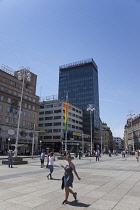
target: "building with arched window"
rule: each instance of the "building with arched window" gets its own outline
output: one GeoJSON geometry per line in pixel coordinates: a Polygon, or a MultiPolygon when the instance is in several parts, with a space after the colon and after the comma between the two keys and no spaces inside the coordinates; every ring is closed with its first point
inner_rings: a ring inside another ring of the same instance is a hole
{"type": "MultiPolygon", "coordinates": [[[[6,67],[2,68],[4,69],[0,69],[0,150],[4,153],[8,148],[10,144],[14,149],[15,141],[16,143],[17,130],[19,115],[20,115],[19,138],[18,145],[19,149],[18,152],[20,152],[21,145],[22,145],[22,149],[23,151],[20,153],[24,153],[27,151],[31,150],[32,146],[33,135],[33,131],[34,123],[37,129],[38,125],[39,105],[39,98],[36,94],[36,87],[37,75],[31,72],[31,79],[30,83],[26,81],[25,80],[25,85],[23,89],[23,94],[21,112],[19,110],[21,100],[22,82],[21,80],[18,80],[17,73],[17,71],[12,71],[10,70],[6,67]],[[23,148],[24,145],[24,149],[23,148]]],[[[38,138],[36,134],[35,141],[35,147],[37,150],[38,142],[38,138]]]]}

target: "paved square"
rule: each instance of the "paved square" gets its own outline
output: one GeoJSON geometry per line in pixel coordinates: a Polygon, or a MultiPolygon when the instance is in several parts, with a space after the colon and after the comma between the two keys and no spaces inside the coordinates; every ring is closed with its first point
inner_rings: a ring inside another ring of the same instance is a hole
{"type": "Polygon", "coordinates": [[[64,171],[60,166],[60,164],[65,164],[65,161],[61,160],[56,160],[55,163],[53,175],[54,180],[48,180],[46,176],[49,170],[45,168],[40,168],[40,161],[39,157],[34,159],[28,158],[29,164],[25,165],[20,165],[14,166],[11,170],[7,165],[3,165],[0,160],[0,210],[42,210],[46,209],[51,210],[75,209],[104,210],[140,210],[140,163],[136,161],[134,156],[127,157],[124,161],[121,156],[122,155],[109,157],[107,155],[103,155],[97,163],[94,157],[83,157],[81,160],[77,159],[72,160],[76,164],[76,168],[81,180],[79,181],[76,176],[74,177],[73,190],[77,192],[78,196],[78,202],[74,201],[72,195],[69,196],[69,204],[65,205],[61,205],[64,198],[64,190],[61,190],[61,181],[64,171]]]}

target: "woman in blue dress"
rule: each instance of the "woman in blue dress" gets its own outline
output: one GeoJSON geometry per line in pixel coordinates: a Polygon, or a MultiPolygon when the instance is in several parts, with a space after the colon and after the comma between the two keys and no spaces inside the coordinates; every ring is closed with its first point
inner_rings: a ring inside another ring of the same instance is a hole
{"type": "Polygon", "coordinates": [[[65,195],[65,199],[62,204],[67,204],[68,202],[69,193],[71,193],[76,201],[77,199],[77,193],[72,191],[73,190],[69,188],[72,187],[74,186],[72,186],[74,177],[73,176],[73,170],[75,174],[79,180],[81,179],[78,175],[76,171],[75,165],[71,162],[71,157],[69,153],[66,157],[67,161],[67,164],[65,168],[63,165],[61,165],[64,169],[65,170],[64,179],[65,195]]]}

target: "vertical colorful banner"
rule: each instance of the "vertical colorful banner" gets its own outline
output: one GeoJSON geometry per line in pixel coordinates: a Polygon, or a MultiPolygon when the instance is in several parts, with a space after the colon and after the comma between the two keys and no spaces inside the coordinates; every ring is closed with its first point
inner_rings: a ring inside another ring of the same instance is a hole
{"type": "Polygon", "coordinates": [[[69,104],[67,101],[65,104],[65,112],[64,125],[64,129],[66,132],[67,128],[68,120],[68,116],[69,104]]]}

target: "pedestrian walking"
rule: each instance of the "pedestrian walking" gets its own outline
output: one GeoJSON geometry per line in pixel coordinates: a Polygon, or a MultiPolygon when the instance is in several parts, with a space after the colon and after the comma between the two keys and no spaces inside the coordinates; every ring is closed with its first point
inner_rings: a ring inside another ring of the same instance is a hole
{"type": "Polygon", "coordinates": [[[124,152],[123,150],[124,159],[126,155],[126,154],[125,150],[124,152]]]}
{"type": "Polygon", "coordinates": [[[68,202],[69,193],[71,193],[73,196],[76,201],[77,199],[77,193],[72,191],[70,188],[71,187],[73,187],[73,181],[74,177],[73,176],[73,172],[72,172],[73,170],[75,174],[79,180],[81,179],[78,175],[77,171],[76,173],[76,168],[74,164],[71,161],[71,156],[69,153],[66,157],[67,161],[67,165],[64,167],[62,164],[61,167],[63,167],[65,171],[63,179],[64,183],[63,183],[65,190],[65,200],[61,203],[63,204],[67,204],[68,202]]]}
{"type": "Polygon", "coordinates": [[[64,157],[66,157],[66,151],[64,151],[64,157]]]}
{"type": "Polygon", "coordinates": [[[76,150],[75,155],[76,159],[78,156],[78,152],[76,150]]]}
{"type": "Polygon", "coordinates": [[[110,150],[108,151],[109,157],[111,157],[111,151],[110,150]]]}
{"type": "Polygon", "coordinates": [[[96,162],[98,160],[99,162],[99,152],[98,149],[95,153],[96,158],[96,162]]]}
{"type": "Polygon", "coordinates": [[[45,154],[44,149],[43,148],[40,156],[41,164],[41,168],[45,167],[44,166],[44,164],[45,154]]]}
{"type": "Polygon", "coordinates": [[[81,159],[82,154],[80,150],[79,153],[79,159],[81,159]]]}
{"type": "Polygon", "coordinates": [[[50,170],[49,174],[47,176],[48,180],[50,175],[50,179],[54,179],[52,178],[53,168],[53,167],[55,159],[54,154],[53,156],[53,152],[51,152],[48,158],[48,167],[50,170]]]}
{"type": "Polygon", "coordinates": [[[136,161],[137,160],[139,163],[139,153],[137,149],[135,152],[136,161]]]}
{"type": "Polygon", "coordinates": [[[8,153],[8,164],[9,168],[13,168],[13,157],[15,152],[11,150],[9,150],[8,153]]]}
{"type": "Polygon", "coordinates": [[[123,160],[126,160],[125,155],[126,157],[126,152],[124,151],[123,150],[122,155],[123,160]]]}

